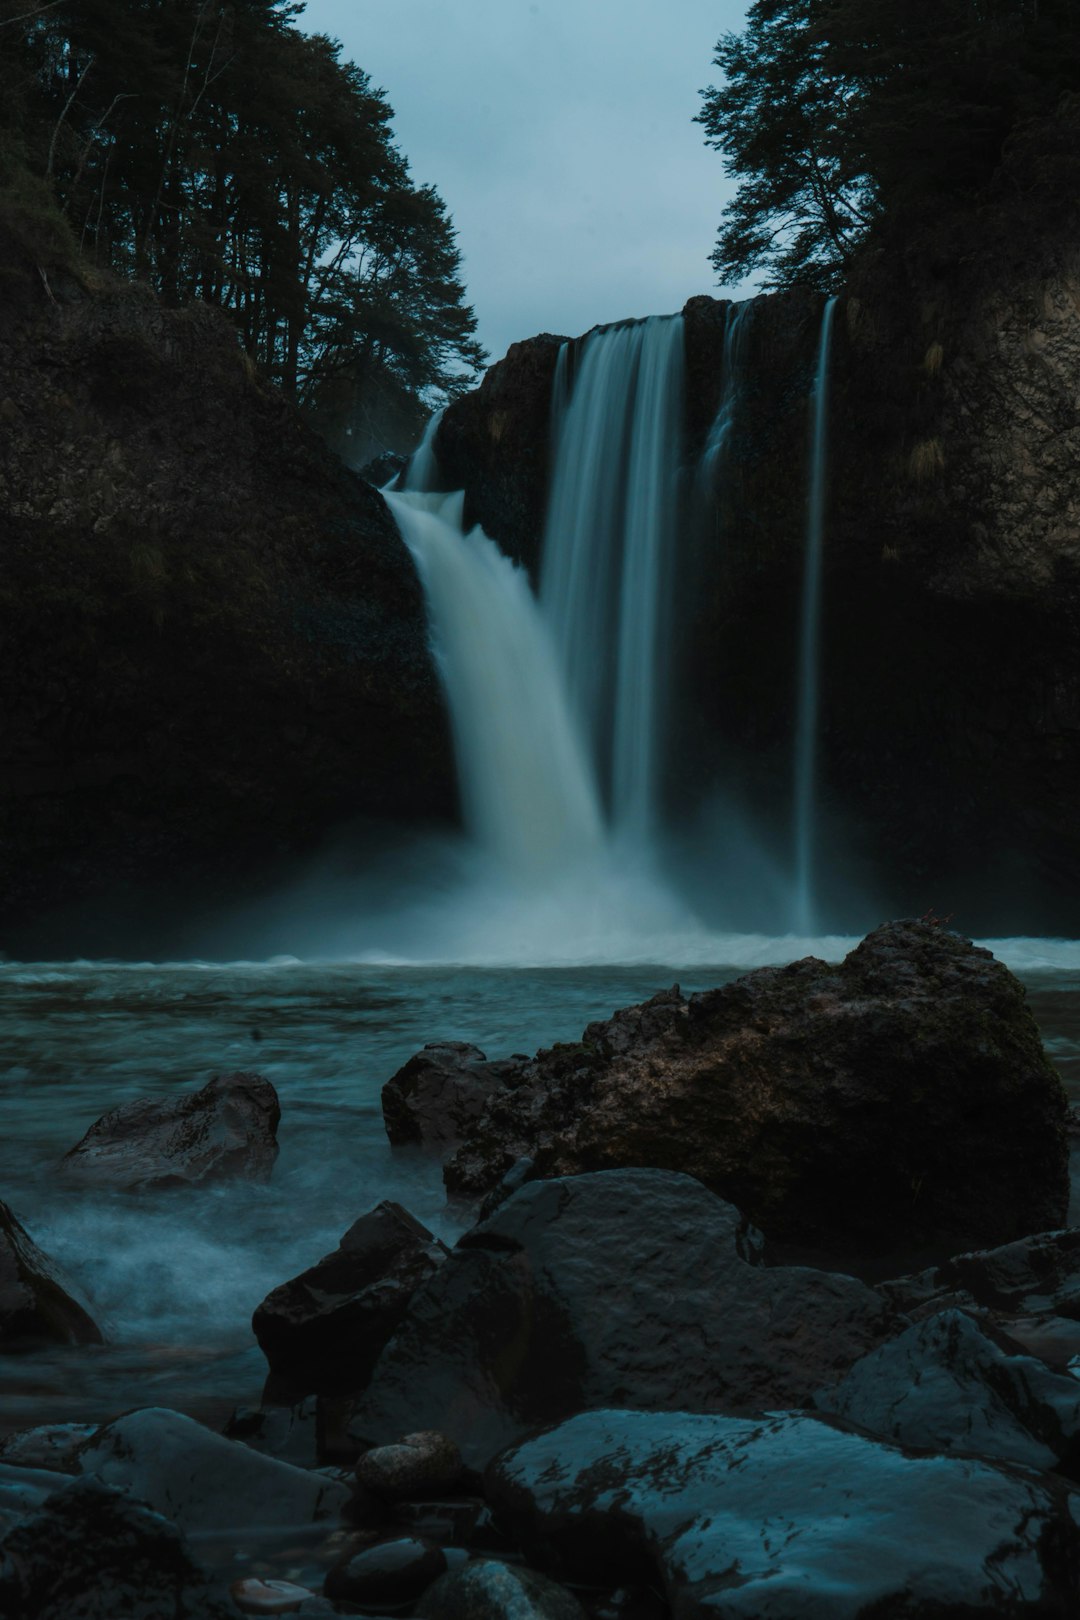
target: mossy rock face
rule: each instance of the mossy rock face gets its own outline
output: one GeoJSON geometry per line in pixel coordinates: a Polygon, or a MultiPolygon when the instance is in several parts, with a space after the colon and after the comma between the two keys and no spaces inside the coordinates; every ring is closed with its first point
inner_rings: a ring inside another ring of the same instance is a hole
{"type": "Polygon", "coordinates": [[[874,930],[839,966],[808,958],[782,968],[766,968],[688,1000],[672,990],[586,1030],[589,1054],[575,1067],[565,1048],[539,1053],[511,1089],[492,1098],[475,1132],[447,1167],[447,1185],[457,1192],[484,1193],[524,1154],[544,1176],[644,1165],[690,1173],[743,1210],[771,1239],[841,1254],[947,1253],[998,1243],[1063,1224],[1068,1204],[1067,1102],[1059,1076],[1047,1058],[1019,981],[987,951],[930,922],[905,921],[874,930]]]}
{"type": "Polygon", "coordinates": [[[101,279],[96,289],[42,278],[0,222],[0,263],[25,270],[21,293],[0,306],[0,677],[5,696],[0,732],[0,923],[7,950],[99,954],[109,944],[47,923],[51,910],[94,898],[142,894],[148,883],[220,897],[356,818],[450,817],[456,809],[452,759],[442,695],[429,652],[425,608],[415,569],[380,495],[336,460],[277,390],[252,371],[227,320],[206,306],[167,310],[143,287],[101,279]]]}

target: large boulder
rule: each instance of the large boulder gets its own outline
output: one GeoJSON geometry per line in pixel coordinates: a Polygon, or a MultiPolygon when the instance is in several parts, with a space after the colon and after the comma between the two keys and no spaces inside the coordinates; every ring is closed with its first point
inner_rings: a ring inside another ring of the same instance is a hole
{"type": "Polygon", "coordinates": [[[476,1468],[527,1430],[591,1406],[627,1401],[654,1410],[753,1411],[765,1406],[803,1404],[893,1329],[895,1319],[875,1293],[853,1278],[796,1267],[766,1268],[759,1263],[758,1238],[738,1211],[690,1177],[652,1170],[624,1170],[528,1184],[458,1242],[444,1266],[417,1293],[353,1412],[350,1428],[358,1446],[393,1441],[412,1429],[437,1429],[457,1442],[467,1465],[476,1468]]]}
{"type": "Polygon", "coordinates": [[[1001,1345],[966,1314],[954,1308],[929,1317],[860,1359],[837,1385],[816,1394],[815,1407],[903,1445],[939,1452],[971,1452],[1035,1468],[1056,1469],[1075,1475],[1080,1456],[1080,1381],[1052,1371],[1041,1361],[1001,1345]]]}
{"type": "Polygon", "coordinates": [[[70,1285],[52,1260],[40,1250],[6,1204],[0,1203],[0,1351],[31,1349],[46,1343],[70,1344],[101,1344],[104,1337],[87,1310],[73,1295],[70,1285]]]}
{"type": "Polygon", "coordinates": [[[87,1186],[131,1190],[242,1179],[263,1182],[269,1180],[278,1151],[276,1133],[281,1114],[276,1091],[269,1081],[257,1073],[238,1072],[216,1076],[200,1090],[177,1097],[140,1098],[124,1104],[101,1117],[59,1163],[65,1179],[87,1186]]]}
{"type": "Polygon", "coordinates": [[[336,1520],[350,1497],[348,1487],[323,1475],[281,1462],[213,1432],[183,1414],[163,1408],[143,1408],[103,1425],[79,1450],[78,1461],[82,1474],[124,1491],[191,1534],[236,1531],[292,1530],[325,1519],[336,1520]]]}
{"type": "Polygon", "coordinates": [[[325,1394],[362,1390],[382,1349],[400,1322],[416,1289],[434,1274],[447,1255],[446,1247],[399,1204],[385,1200],[349,1228],[336,1251],[296,1277],[274,1289],[253,1313],[252,1326],[276,1380],[296,1392],[325,1394]]]}
{"type": "Polygon", "coordinates": [[[499,1515],[532,1554],[560,1576],[590,1581],[656,1581],[680,1620],[843,1620],[886,1614],[917,1620],[986,1616],[1065,1617],[1073,1613],[1080,1570],[1080,1497],[1053,1475],[1044,1480],[977,1459],[919,1456],[804,1414],[771,1414],[757,1423],[724,1416],[604,1410],[584,1413],[499,1457],[487,1474],[487,1493],[499,1515]]]}
{"type": "Polygon", "coordinates": [[[204,1620],[235,1620],[236,1609],[213,1591],[205,1571],[197,1564],[178,1529],[159,1514],[95,1479],[84,1479],[57,1491],[4,1538],[0,1563],[0,1612],[24,1620],[204,1620]]]}
{"type": "Polygon", "coordinates": [[[689,1172],[735,1203],[773,1239],[843,1251],[885,1252],[929,1245],[943,1254],[971,1244],[1000,1243],[1063,1220],[1068,1200],[1066,1101],[1060,1079],[1046,1056],[1021,983],[985,949],[927,921],[903,921],[877,928],[837,966],[810,957],[785,967],[761,969],[717,990],[684,998],[676,989],[586,1028],[581,1043],[539,1052],[514,1086],[494,1094],[471,1138],[445,1168],[450,1191],[473,1196],[487,1192],[519,1156],[530,1155],[542,1175],[563,1175],[616,1166],[649,1165],[689,1172]]]}
{"type": "Polygon", "coordinates": [[[449,1041],[429,1043],[405,1063],[383,1087],[381,1095],[384,1124],[392,1146],[418,1146],[444,1153],[456,1148],[476,1128],[489,1098],[514,1080],[519,1069],[516,1060],[490,1062],[479,1048],[466,1042],[449,1041]]]}

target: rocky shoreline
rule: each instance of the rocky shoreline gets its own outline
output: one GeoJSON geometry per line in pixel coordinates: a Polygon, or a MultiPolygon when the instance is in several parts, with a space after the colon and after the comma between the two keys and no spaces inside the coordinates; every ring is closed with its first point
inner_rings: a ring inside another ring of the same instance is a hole
{"type": "MultiPolygon", "coordinates": [[[[689,999],[672,990],[586,1029],[583,1041],[496,1063],[457,1043],[425,1047],[384,1088],[387,1134],[443,1157],[447,1184],[480,1217],[450,1250],[400,1205],[385,1201],[353,1222],[332,1254],[270,1292],[252,1321],[269,1370],[261,1405],[236,1410],[223,1434],[151,1403],[94,1424],[40,1425],[0,1441],[0,1612],[17,1620],[218,1620],[241,1613],[408,1615],[421,1620],[701,1620],[1074,1615],[1080,1589],[1080,1233],[1066,1227],[1068,1106],[1015,979],[987,953],[925,919],[879,928],[838,966],[807,959],[689,999]],[[815,1263],[791,1263],[800,1244],[815,1263]]],[[[281,1112],[269,1081],[240,1072],[168,1102],[134,1101],[102,1117],[56,1168],[61,1177],[189,1199],[223,1178],[271,1176],[281,1112]]],[[[0,1352],[28,1355],[43,1344],[69,1344],[72,1376],[101,1334],[92,1313],[5,1207],[0,1225],[0,1352]]]]}

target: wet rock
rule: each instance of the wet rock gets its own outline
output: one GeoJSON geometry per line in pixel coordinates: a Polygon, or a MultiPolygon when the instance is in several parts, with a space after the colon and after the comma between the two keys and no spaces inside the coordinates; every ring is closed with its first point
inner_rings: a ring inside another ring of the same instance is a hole
{"type": "Polygon", "coordinates": [[[11,1434],[0,1442],[0,1463],[72,1475],[79,1473],[78,1448],[97,1431],[97,1424],[62,1423],[41,1426],[11,1434]]]}
{"type": "Polygon", "coordinates": [[[455,1148],[475,1127],[491,1095],[504,1091],[518,1070],[515,1061],[489,1062],[478,1047],[462,1042],[429,1043],[392,1076],[382,1089],[382,1107],[386,1132],[393,1146],[416,1145],[442,1152],[455,1148]]]}
{"type": "Polygon", "coordinates": [[[415,1290],[435,1273],[447,1255],[446,1247],[397,1203],[385,1200],[346,1231],[339,1248],[308,1270],[272,1291],[254,1313],[252,1326],[274,1377],[300,1391],[331,1395],[363,1389],[379,1353],[398,1325],[415,1290]]]}
{"type": "Polygon", "coordinates": [[[254,1450],[301,1468],[313,1468],[321,1461],[318,1448],[316,1398],[310,1397],[294,1405],[236,1409],[222,1429],[227,1438],[239,1440],[254,1450]]]}
{"type": "Polygon", "coordinates": [[[281,1113],[276,1092],[268,1080],[255,1073],[239,1072],[216,1076],[202,1089],[176,1097],[141,1098],[124,1104],[101,1117],[59,1163],[64,1177],[81,1185],[133,1190],[188,1184],[199,1185],[234,1179],[268,1181],[278,1152],[276,1133],[281,1113]]]}
{"type": "Polygon", "coordinates": [[[0,1540],[11,1527],[44,1503],[59,1487],[62,1483],[52,1471],[29,1466],[20,1466],[6,1462],[0,1465],[0,1540]]]}
{"type": "Polygon", "coordinates": [[[125,1491],[190,1532],[299,1526],[323,1519],[337,1519],[349,1499],[346,1485],[269,1458],[216,1434],[184,1415],[162,1408],[144,1408],[102,1426],[79,1453],[82,1472],[125,1491]]]}
{"type": "Polygon", "coordinates": [[[425,1620],[584,1620],[585,1612],[576,1598],[565,1588],[535,1571],[490,1560],[475,1560],[460,1570],[440,1577],[423,1595],[422,1606],[425,1620]]]}
{"type": "Polygon", "coordinates": [[[1041,1478],[975,1458],[910,1456],[895,1446],[803,1414],[772,1414],[757,1422],[718,1416],[605,1410],[582,1414],[497,1458],[486,1479],[489,1498],[532,1556],[561,1578],[661,1584],[679,1620],[851,1620],[874,1613],[917,1617],[1071,1614],[1080,1567],[1076,1494],[1054,1475],[1041,1478]]]}
{"type": "Polygon", "coordinates": [[[102,1333],[81,1303],[74,1296],[70,1284],[55,1263],[37,1246],[6,1204],[0,1203],[0,1351],[31,1349],[42,1344],[99,1344],[104,1342],[102,1333]]]}
{"type": "Polygon", "coordinates": [[[534,1157],[540,1175],[565,1175],[622,1165],[650,1165],[689,1172],[741,1208],[772,1239],[845,1253],[887,1253],[928,1244],[940,1252],[1012,1239],[1063,1220],[1068,1197],[1065,1091],[1044,1052],[1020,982],[988,952],[932,923],[906,921],[877,928],[838,966],[808,958],[782,968],[763,968],[721,988],[684,999],[677,988],[587,1028],[580,1043],[539,1052],[512,1090],[492,1096],[474,1133],[446,1167],[447,1188],[456,1193],[482,1196],[522,1154],[534,1157]]]}
{"type": "Polygon", "coordinates": [[[15,1527],[4,1540],[0,1568],[0,1613],[16,1615],[25,1620],[157,1620],[235,1620],[236,1610],[215,1596],[202,1569],[194,1561],[178,1529],[161,1516],[96,1479],[77,1480],[49,1497],[42,1507],[15,1527]]]}
{"type": "Polygon", "coordinates": [[[360,1485],[391,1501],[452,1489],[462,1473],[462,1457],[457,1445],[445,1435],[435,1430],[406,1435],[400,1443],[376,1447],[361,1457],[357,1464],[356,1475],[360,1485]]]}
{"type": "Polygon", "coordinates": [[[336,1601],[346,1601],[371,1609],[374,1604],[396,1608],[410,1604],[449,1567],[444,1552],[438,1545],[413,1537],[399,1537],[362,1550],[328,1573],[324,1587],[326,1595],[336,1601]]]}
{"type": "Polygon", "coordinates": [[[794,1267],[765,1268],[758,1263],[759,1239],[739,1212],[689,1176],[638,1168],[528,1184],[460,1240],[443,1267],[417,1294],[355,1407],[349,1429],[359,1443],[383,1444],[413,1426],[438,1429],[457,1442],[467,1465],[475,1469],[525,1431],[587,1407],[628,1401],[655,1410],[747,1410],[804,1403],[894,1329],[894,1319],[875,1293],[853,1278],[794,1267]]]}
{"type": "Polygon", "coordinates": [[[899,1278],[881,1286],[904,1310],[929,1306],[946,1297],[972,1302],[1004,1314],[1029,1315],[1047,1313],[1069,1316],[1080,1310],[1080,1227],[1034,1233],[998,1247],[959,1254],[914,1276],[899,1278]]]}
{"type": "Polygon", "coordinates": [[[964,1313],[952,1309],[926,1319],[861,1359],[837,1385],[815,1395],[814,1406],[904,1445],[940,1452],[971,1452],[1036,1468],[1061,1468],[1074,1473],[1078,1457],[1077,1437],[1080,1432],[1080,1381],[1056,1374],[1030,1356],[1011,1354],[994,1342],[964,1313]]]}

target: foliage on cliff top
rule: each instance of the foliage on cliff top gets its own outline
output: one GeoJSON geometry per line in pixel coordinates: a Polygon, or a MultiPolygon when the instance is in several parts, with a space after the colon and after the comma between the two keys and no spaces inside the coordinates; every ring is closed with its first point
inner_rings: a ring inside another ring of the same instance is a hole
{"type": "Polygon", "coordinates": [[[0,68],[6,89],[0,119],[0,185],[37,196],[38,236],[51,241],[48,194],[84,261],[147,281],[170,304],[202,299],[229,313],[248,352],[289,395],[316,412],[350,413],[374,395],[416,404],[467,387],[484,359],[460,277],[460,257],[445,206],[433,187],[415,183],[392,135],[388,100],[359,67],[342,60],[339,44],[295,27],[303,5],[283,0],[0,0],[0,68]]]}
{"type": "MultiPolygon", "coordinates": [[[[743,33],[722,36],[715,59],[725,81],[703,92],[702,122],[708,143],[721,152],[739,188],[724,214],[712,260],[722,282],[764,269],[770,288],[806,282],[830,291],[841,285],[859,248],[887,237],[918,236],[950,219],[958,252],[971,214],[989,196],[1015,142],[1029,139],[1034,126],[1054,123],[1071,93],[1080,92],[1080,0],[753,0],[743,33]]],[[[1073,149],[1070,190],[1080,191],[1080,153],[1073,149]]]]}

